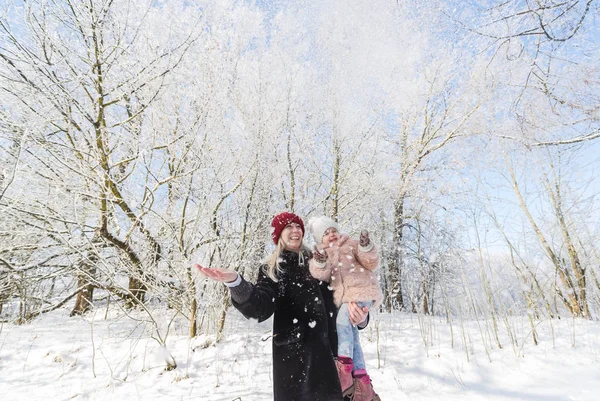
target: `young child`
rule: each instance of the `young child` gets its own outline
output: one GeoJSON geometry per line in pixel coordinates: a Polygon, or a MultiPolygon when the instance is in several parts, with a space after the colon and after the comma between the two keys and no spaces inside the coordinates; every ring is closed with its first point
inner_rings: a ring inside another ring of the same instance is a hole
{"type": "Polygon", "coordinates": [[[361,231],[360,241],[352,239],[347,235],[339,232],[339,225],[333,220],[325,216],[310,219],[309,226],[316,244],[309,266],[312,276],[328,283],[333,293],[335,305],[339,308],[336,321],[338,337],[338,358],[336,362],[344,396],[354,392],[352,401],[380,401],[373,389],[370,378],[367,373],[357,328],[350,323],[348,311],[348,302],[355,302],[361,307],[373,308],[378,306],[383,298],[378,281],[373,272],[379,265],[379,252],[372,243],[366,230],[361,231]]]}

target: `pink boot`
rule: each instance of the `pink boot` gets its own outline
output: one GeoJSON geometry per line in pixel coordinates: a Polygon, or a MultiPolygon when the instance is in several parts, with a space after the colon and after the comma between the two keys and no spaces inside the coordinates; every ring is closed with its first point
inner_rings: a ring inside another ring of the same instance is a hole
{"type": "Polygon", "coordinates": [[[379,397],[374,391],[369,375],[365,375],[360,376],[354,378],[355,386],[354,393],[352,401],[380,401],[379,397]]]}
{"type": "Polygon", "coordinates": [[[353,392],[355,384],[352,376],[353,364],[352,359],[348,357],[340,357],[336,359],[336,365],[342,390],[343,396],[345,397],[353,392]]]}

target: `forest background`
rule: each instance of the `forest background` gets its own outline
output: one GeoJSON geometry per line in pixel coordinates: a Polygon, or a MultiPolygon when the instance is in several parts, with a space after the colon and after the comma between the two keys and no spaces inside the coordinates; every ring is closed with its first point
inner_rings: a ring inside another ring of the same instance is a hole
{"type": "MultiPolygon", "coordinates": [[[[286,209],[308,218],[323,214],[336,218],[351,236],[367,228],[383,253],[379,275],[385,299],[379,312],[439,316],[451,325],[464,320],[482,321],[488,347],[501,347],[501,332],[512,334],[511,316],[525,317],[529,327],[527,337],[536,344],[538,324],[567,318],[596,320],[600,312],[598,180],[600,123],[600,11],[597,1],[292,1],[92,0],[88,1],[4,0],[0,4],[0,316],[3,324],[29,324],[42,315],[65,309],[64,319],[100,308],[119,310],[144,324],[148,334],[163,347],[174,325],[192,339],[205,334],[221,340],[229,310],[228,294],[223,287],[198,279],[192,263],[234,268],[252,281],[263,258],[271,251],[269,225],[273,214],[286,209]]],[[[176,359],[165,358],[167,370],[177,367],[176,359]]]]}

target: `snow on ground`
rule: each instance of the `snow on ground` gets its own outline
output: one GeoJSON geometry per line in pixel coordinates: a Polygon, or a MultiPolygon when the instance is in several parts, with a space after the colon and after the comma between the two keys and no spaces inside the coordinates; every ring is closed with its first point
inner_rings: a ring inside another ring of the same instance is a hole
{"type": "MultiPolygon", "coordinates": [[[[233,309],[226,322],[224,338],[216,344],[213,336],[202,335],[192,340],[186,338],[187,326],[176,320],[170,326],[165,348],[150,336],[158,337],[141,313],[137,321],[120,312],[98,311],[84,317],[68,318],[68,310],[59,310],[24,325],[1,324],[0,329],[0,393],[4,401],[104,400],[113,401],[152,400],[265,401],[271,400],[270,320],[261,324],[246,320],[233,309]],[[164,371],[165,359],[170,353],[179,365],[173,371],[164,371]]],[[[528,319],[514,317],[498,321],[498,340],[495,335],[492,321],[458,321],[450,325],[438,317],[425,317],[412,314],[374,314],[370,326],[361,334],[368,367],[376,390],[384,401],[423,400],[482,400],[595,401],[600,399],[600,322],[566,319],[537,323],[538,346],[534,345],[528,319]]],[[[160,321],[163,337],[170,317],[165,312],[160,321]]]]}

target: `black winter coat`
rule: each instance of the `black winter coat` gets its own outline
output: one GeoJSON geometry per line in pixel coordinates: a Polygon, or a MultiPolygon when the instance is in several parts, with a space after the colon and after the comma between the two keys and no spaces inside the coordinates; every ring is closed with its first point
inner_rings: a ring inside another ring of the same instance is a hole
{"type": "Polygon", "coordinates": [[[309,254],[305,254],[303,264],[299,264],[299,254],[291,251],[284,251],[281,256],[280,266],[283,272],[279,277],[279,281],[275,282],[266,275],[263,265],[255,286],[243,281],[244,286],[252,286],[250,298],[239,304],[232,295],[233,304],[246,318],[255,318],[262,322],[273,315],[273,371],[274,401],[343,401],[340,385],[334,359],[337,354],[337,337],[335,321],[337,310],[333,302],[332,292],[327,288],[327,284],[316,280],[310,274],[308,267],[309,254]]]}

